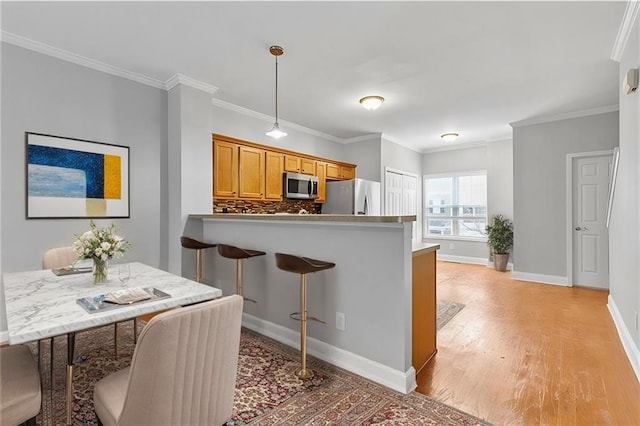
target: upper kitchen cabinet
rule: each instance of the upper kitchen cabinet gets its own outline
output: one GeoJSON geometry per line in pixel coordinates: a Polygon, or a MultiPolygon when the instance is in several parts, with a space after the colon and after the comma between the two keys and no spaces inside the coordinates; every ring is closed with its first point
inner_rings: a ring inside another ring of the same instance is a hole
{"type": "Polygon", "coordinates": [[[224,141],[215,141],[213,149],[213,196],[221,198],[237,198],[238,188],[239,145],[224,141]]]}
{"type": "Polygon", "coordinates": [[[326,175],[327,179],[340,180],[346,180],[355,178],[355,166],[332,163],[327,163],[326,171],[326,175]]]}
{"type": "Polygon", "coordinates": [[[315,175],[316,161],[312,159],[289,154],[285,154],[284,157],[285,164],[284,169],[285,171],[298,173],[311,175],[315,175]]]}
{"type": "Polygon", "coordinates": [[[284,155],[276,152],[266,151],[265,192],[265,199],[274,200],[281,200],[282,198],[284,163],[284,155]]]}
{"type": "Polygon", "coordinates": [[[265,187],[265,151],[261,149],[245,146],[239,146],[239,189],[238,187],[239,198],[252,199],[263,199],[265,187]]]}
{"type": "Polygon", "coordinates": [[[222,135],[213,134],[213,198],[224,199],[268,200],[278,201],[283,199],[283,175],[284,171],[318,176],[318,197],[315,201],[320,203],[325,202],[326,180],[342,180],[354,178],[356,165],[323,158],[269,146],[254,143],[222,135]]]}
{"type": "Polygon", "coordinates": [[[315,201],[318,203],[324,203],[326,200],[326,174],[327,162],[316,161],[316,175],[318,179],[318,192],[317,197],[315,201]]]}

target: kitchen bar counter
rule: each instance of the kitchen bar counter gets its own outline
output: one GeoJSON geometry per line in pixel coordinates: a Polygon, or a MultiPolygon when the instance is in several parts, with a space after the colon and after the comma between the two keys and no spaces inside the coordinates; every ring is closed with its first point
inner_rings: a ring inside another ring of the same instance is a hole
{"type": "MultiPolygon", "coordinates": [[[[336,263],[336,268],[308,275],[307,302],[309,316],[320,318],[324,324],[313,321],[308,322],[308,353],[401,392],[408,393],[415,389],[415,371],[412,358],[412,269],[414,253],[435,252],[437,245],[419,245],[412,247],[411,239],[414,216],[290,215],[253,214],[190,215],[184,230],[184,235],[209,242],[234,245],[242,248],[265,251],[266,255],[248,259],[243,264],[243,288],[245,297],[258,301],[244,304],[243,325],[290,346],[299,348],[299,323],[288,316],[299,309],[299,275],[279,270],[275,263],[275,253],[285,253],[336,263]],[[344,329],[338,329],[336,319],[338,313],[344,314],[344,329]]],[[[235,292],[236,263],[218,255],[214,248],[203,253],[204,282],[222,290],[225,295],[235,292]]],[[[183,250],[183,275],[193,275],[194,253],[190,250],[183,250]]]]}
{"type": "Polygon", "coordinates": [[[230,213],[216,213],[218,214],[203,215],[195,214],[188,217],[192,219],[210,219],[214,218],[221,219],[244,220],[279,221],[325,222],[363,223],[399,223],[412,222],[416,221],[416,215],[406,216],[378,216],[356,215],[332,214],[252,214],[230,213]]]}
{"type": "Polygon", "coordinates": [[[429,253],[429,252],[433,252],[441,248],[439,244],[427,243],[414,243],[416,242],[412,243],[412,256],[414,257],[429,253]]]}

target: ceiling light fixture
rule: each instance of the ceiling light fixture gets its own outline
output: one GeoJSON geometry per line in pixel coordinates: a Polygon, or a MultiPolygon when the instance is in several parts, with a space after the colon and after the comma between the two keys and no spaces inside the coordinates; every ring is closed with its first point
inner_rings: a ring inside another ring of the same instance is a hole
{"type": "Polygon", "coordinates": [[[370,110],[374,110],[378,108],[384,101],[384,98],[380,96],[368,96],[361,98],[359,101],[362,106],[366,109],[370,110]]]}
{"type": "Polygon", "coordinates": [[[283,48],[279,46],[274,45],[269,48],[270,53],[275,57],[275,122],[273,126],[270,130],[266,132],[266,135],[271,137],[275,139],[279,139],[288,135],[283,131],[279,128],[278,117],[278,56],[281,56],[284,52],[283,48]]]}
{"type": "Polygon", "coordinates": [[[459,135],[458,133],[451,132],[449,133],[445,133],[441,135],[441,137],[444,141],[448,142],[452,142],[456,140],[457,139],[459,135]]]}

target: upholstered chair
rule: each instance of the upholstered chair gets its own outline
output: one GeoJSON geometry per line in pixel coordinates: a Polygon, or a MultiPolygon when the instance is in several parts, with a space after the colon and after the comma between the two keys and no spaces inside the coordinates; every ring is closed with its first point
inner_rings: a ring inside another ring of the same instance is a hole
{"type": "Polygon", "coordinates": [[[71,265],[78,260],[78,255],[74,252],[73,247],[69,246],[70,247],[61,247],[53,248],[45,252],[43,256],[42,263],[42,269],[49,269],[58,268],[71,265]]]}
{"type": "Polygon", "coordinates": [[[0,347],[0,425],[12,426],[24,423],[35,426],[36,422],[35,418],[40,411],[41,401],[41,391],[40,378],[36,363],[29,349],[26,345],[0,347]]]}
{"type": "Polygon", "coordinates": [[[141,332],[129,367],[112,374],[97,382],[94,389],[94,405],[97,416],[104,426],[125,425],[137,426],[146,425],[221,425],[231,418],[238,362],[243,300],[238,294],[168,311],[154,317],[141,332]]]}

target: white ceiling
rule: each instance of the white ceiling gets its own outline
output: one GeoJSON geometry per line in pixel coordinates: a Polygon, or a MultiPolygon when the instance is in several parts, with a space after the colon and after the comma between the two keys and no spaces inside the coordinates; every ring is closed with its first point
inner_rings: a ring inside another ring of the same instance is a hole
{"type": "Polygon", "coordinates": [[[220,88],[213,97],[265,114],[274,115],[274,60],[267,48],[276,43],[286,51],[279,61],[279,118],[343,139],[378,133],[419,152],[451,145],[440,140],[441,132],[460,132],[459,145],[511,138],[510,122],[618,104],[618,64],[609,59],[625,9],[625,2],[395,2],[24,2],[1,2],[3,40],[10,33],[164,82],[177,73],[220,88]],[[376,111],[363,110],[357,99],[372,94],[384,96],[387,101],[376,111]]]}

